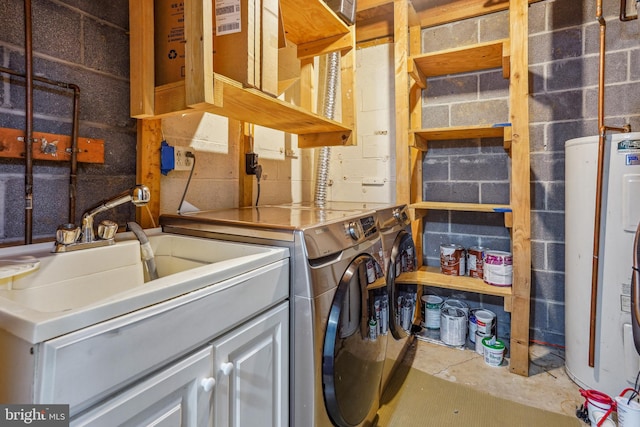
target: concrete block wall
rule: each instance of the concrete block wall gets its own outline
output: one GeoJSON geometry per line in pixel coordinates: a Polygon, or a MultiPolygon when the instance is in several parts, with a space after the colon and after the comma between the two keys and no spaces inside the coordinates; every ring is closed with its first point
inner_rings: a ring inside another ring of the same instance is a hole
{"type": "MultiPolygon", "coordinates": [[[[595,1],[554,0],[531,4],[529,11],[529,47],[531,177],[532,285],[531,339],[557,345],[564,345],[564,142],[571,138],[597,134],[597,102],[599,27],[595,19],[595,1]]],[[[507,203],[509,199],[509,158],[502,148],[500,140],[475,139],[463,141],[431,143],[423,160],[424,174],[424,196],[425,200],[507,203]]],[[[430,79],[427,91],[423,92],[423,126],[430,127],[499,123],[508,120],[508,81],[502,79],[498,69],[430,79]]],[[[618,20],[619,2],[604,2],[604,15],[607,21],[605,124],[617,127],[629,122],[634,130],[640,129],[640,70],[640,25],[638,21],[622,22],[618,20]]],[[[451,212],[432,212],[428,216],[424,234],[425,260],[428,265],[438,265],[439,244],[458,243],[466,247],[478,245],[500,250],[510,250],[510,238],[500,215],[451,212]]],[[[504,12],[423,30],[423,51],[427,52],[508,37],[508,14],[504,12]]],[[[509,314],[504,312],[500,299],[469,294],[452,293],[456,297],[468,300],[470,305],[481,305],[498,312],[499,336],[509,337],[509,314]]]]}
{"type": "MultiPolygon", "coordinates": [[[[134,185],[136,145],[135,122],[129,116],[129,77],[128,4],[127,0],[116,0],[108,3],[83,0],[34,0],[32,4],[33,28],[34,74],[54,80],[76,84],[81,88],[79,136],[105,140],[105,164],[79,164],[76,218],[87,208],[134,185]]],[[[65,162],[34,161],[33,239],[51,238],[59,224],[68,222],[69,178],[69,165],[65,162]]],[[[18,159],[0,159],[0,243],[24,241],[25,193],[24,162],[18,159]]],[[[36,83],[34,93],[34,131],[69,135],[71,131],[73,92],[36,83]]],[[[0,65],[24,73],[24,2],[20,0],[4,0],[0,5],[0,65]]],[[[0,73],[0,127],[25,130],[25,79],[0,73]]],[[[135,211],[132,205],[124,206],[101,216],[116,220],[121,225],[134,218],[135,211]]]]}

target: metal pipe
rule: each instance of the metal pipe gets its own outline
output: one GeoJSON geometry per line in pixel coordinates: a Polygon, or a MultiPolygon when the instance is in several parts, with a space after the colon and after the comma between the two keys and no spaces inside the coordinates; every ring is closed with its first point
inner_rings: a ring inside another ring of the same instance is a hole
{"type": "Polygon", "coordinates": [[[26,123],[25,132],[25,138],[24,142],[25,148],[25,244],[32,244],[33,218],[33,157],[32,153],[33,127],[33,68],[32,19],[31,0],[25,0],[24,5],[25,55],[26,95],[25,114],[26,123]]]}
{"type": "MultiPolygon", "coordinates": [[[[79,105],[80,89],[76,84],[62,82],[38,76],[33,76],[33,80],[48,84],[54,86],[66,89],[70,89],[74,91],[73,108],[72,129],[71,133],[70,174],[69,203],[69,223],[75,223],[76,198],[77,190],[77,159],[78,149],[79,105]]],[[[0,73],[4,73],[15,76],[25,78],[26,75],[10,69],[0,66],[0,73]]]]}
{"type": "Polygon", "coordinates": [[[630,132],[630,126],[628,125],[620,128],[604,126],[604,105],[605,71],[606,27],[606,22],[602,15],[602,0],[596,0],[596,19],[600,26],[599,72],[598,83],[598,125],[599,137],[597,167],[596,188],[596,200],[594,217],[592,272],[590,308],[589,349],[588,362],[590,367],[594,367],[595,363],[595,350],[597,315],[598,287],[600,239],[603,181],[603,175],[606,139],[606,131],[611,130],[623,132],[630,132]]]}
{"type": "Polygon", "coordinates": [[[624,22],[633,20],[638,19],[638,14],[629,16],[626,14],[627,4],[626,0],[620,0],[620,8],[619,19],[624,22]]]}
{"type": "Polygon", "coordinates": [[[70,83],[69,88],[73,89],[74,93],[73,106],[73,113],[71,137],[71,151],[70,166],[69,189],[69,210],[68,215],[69,223],[75,223],[75,215],[77,196],[77,167],[79,123],[79,106],[80,88],[76,85],[70,83]]]}

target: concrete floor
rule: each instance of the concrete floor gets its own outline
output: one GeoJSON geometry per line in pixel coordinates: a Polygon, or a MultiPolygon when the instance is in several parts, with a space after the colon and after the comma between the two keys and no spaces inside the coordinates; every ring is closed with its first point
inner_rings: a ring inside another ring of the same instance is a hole
{"type": "Polygon", "coordinates": [[[575,417],[576,410],[585,401],[579,392],[579,387],[569,379],[564,370],[564,355],[562,350],[536,345],[530,346],[530,375],[526,377],[510,373],[506,359],[500,367],[494,367],[486,364],[483,357],[472,350],[460,350],[415,339],[415,344],[408,350],[405,359],[413,367],[440,378],[478,388],[492,395],[550,411],[575,417]]]}

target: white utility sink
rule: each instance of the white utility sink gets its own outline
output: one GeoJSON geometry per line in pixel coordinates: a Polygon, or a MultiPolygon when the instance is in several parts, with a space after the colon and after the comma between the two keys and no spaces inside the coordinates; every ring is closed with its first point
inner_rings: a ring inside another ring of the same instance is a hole
{"type": "Polygon", "coordinates": [[[52,254],[53,243],[46,243],[0,249],[0,328],[30,342],[35,343],[208,286],[213,285],[289,256],[286,249],[222,241],[164,233],[158,229],[146,230],[154,255],[159,278],[150,281],[141,260],[140,245],[131,232],[118,235],[116,245],[52,254]],[[15,276],[9,273],[12,268],[11,260],[16,260],[15,276]],[[35,259],[34,265],[28,263],[35,259]]]}

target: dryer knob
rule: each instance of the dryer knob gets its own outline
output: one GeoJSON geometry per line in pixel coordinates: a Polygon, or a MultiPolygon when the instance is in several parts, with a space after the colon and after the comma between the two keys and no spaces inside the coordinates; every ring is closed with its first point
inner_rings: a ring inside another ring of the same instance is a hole
{"type": "Polygon", "coordinates": [[[402,212],[398,209],[394,209],[392,214],[395,220],[400,224],[402,224],[403,220],[402,216],[402,212]]]}
{"type": "Polygon", "coordinates": [[[356,222],[350,222],[347,228],[347,231],[350,237],[354,240],[359,240],[361,236],[361,233],[358,227],[356,222]]]}

